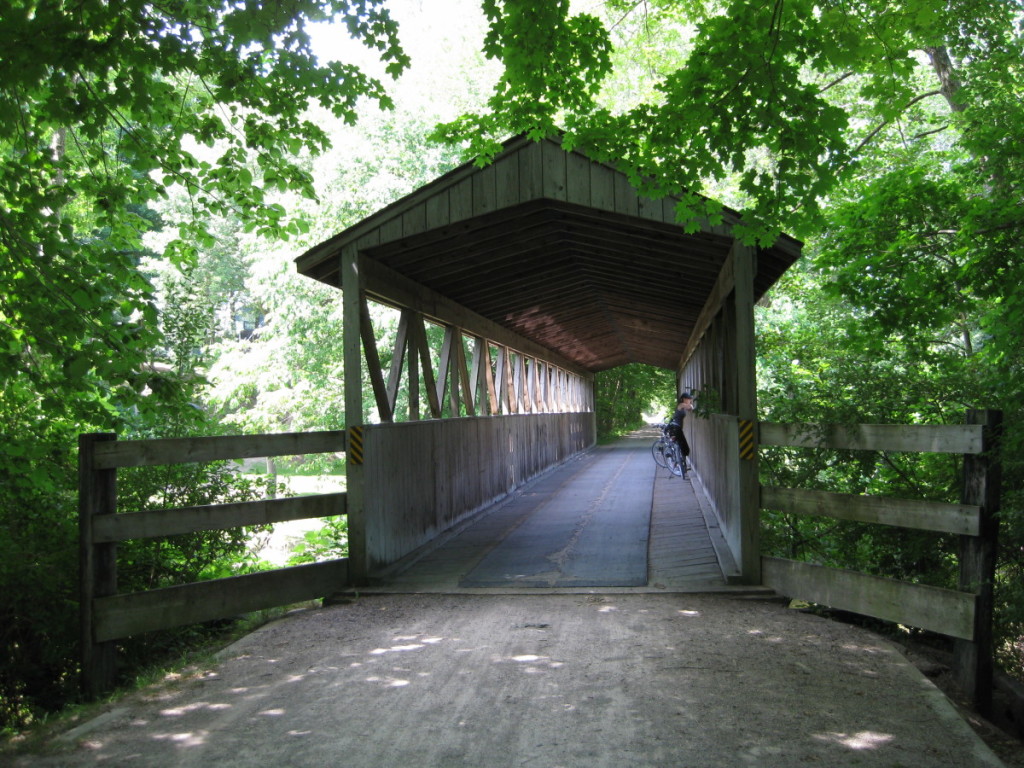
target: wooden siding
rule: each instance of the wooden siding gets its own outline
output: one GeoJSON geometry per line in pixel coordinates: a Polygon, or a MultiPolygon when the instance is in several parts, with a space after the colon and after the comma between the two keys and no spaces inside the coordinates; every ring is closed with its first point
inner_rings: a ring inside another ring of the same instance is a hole
{"type": "Polygon", "coordinates": [[[729,458],[738,456],[739,447],[736,418],[724,415],[715,415],[708,418],[688,417],[685,423],[686,437],[691,449],[690,461],[696,472],[695,482],[700,483],[717,517],[724,538],[735,560],[741,563],[742,540],[741,519],[739,501],[739,477],[737,471],[737,462],[729,458]]]}
{"type": "Polygon", "coordinates": [[[566,413],[450,419],[365,427],[365,461],[363,467],[367,489],[365,501],[367,561],[371,571],[394,562],[478,510],[504,496],[541,471],[592,445],[595,438],[593,413],[566,413]]]}
{"type": "MultiPolygon", "coordinates": [[[[678,199],[674,197],[656,200],[639,195],[624,175],[608,166],[594,162],[581,153],[564,151],[559,145],[549,141],[525,143],[510,153],[498,157],[494,163],[457,178],[418,199],[413,194],[406,204],[388,216],[389,208],[382,209],[379,222],[372,216],[351,233],[357,248],[362,251],[441,227],[447,227],[515,205],[541,200],[553,200],[676,226],[675,209],[678,199]]],[[[702,232],[729,239],[735,215],[727,213],[722,225],[712,225],[705,221],[702,232]]]]}

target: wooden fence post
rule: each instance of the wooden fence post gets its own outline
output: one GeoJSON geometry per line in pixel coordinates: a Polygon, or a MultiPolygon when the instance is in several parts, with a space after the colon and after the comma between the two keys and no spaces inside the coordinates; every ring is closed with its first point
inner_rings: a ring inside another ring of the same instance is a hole
{"type": "Polygon", "coordinates": [[[363,318],[363,282],[358,253],[354,245],[347,245],[342,250],[340,261],[340,276],[342,287],[344,396],[345,400],[345,425],[349,439],[346,457],[346,481],[350,577],[353,584],[363,584],[368,574],[367,547],[367,523],[366,519],[363,456],[352,449],[357,444],[362,448],[363,401],[362,390],[363,358],[361,326],[363,318]]]}
{"type": "Polygon", "coordinates": [[[114,687],[116,672],[115,642],[94,643],[93,602],[95,598],[113,595],[117,593],[116,543],[93,544],[93,520],[96,515],[116,513],[116,469],[94,469],[94,446],[99,442],[116,441],[117,435],[110,432],[79,435],[79,545],[80,603],[81,683],[85,697],[92,699],[114,687]]]}
{"type": "Polygon", "coordinates": [[[976,593],[976,603],[973,641],[956,640],[954,646],[954,669],[958,682],[971,701],[972,708],[984,716],[991,715],[993,676],[993,635],[992,626],[994,602],[993,591],[998,535],[998,517],[1001,487],[1000,434],[1003,412],[995,410],[968,410],[966,423],[983,425],[983,453],[964,455],[964,470],[963,503],[980,506],[979,536],[961,536],[959,553],[960,567],[959,586],[961,590],[976,593]]]}

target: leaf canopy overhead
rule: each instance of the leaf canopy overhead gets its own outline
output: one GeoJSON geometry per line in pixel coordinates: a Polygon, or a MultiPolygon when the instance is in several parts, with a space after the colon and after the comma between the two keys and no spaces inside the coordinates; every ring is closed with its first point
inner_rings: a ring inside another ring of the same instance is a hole
{"type": "Polygon", "coordinates": [[[548,136],[562,126],[567,146],[581,147],[600,161],[617,163],[644,193],[656,195],[694,193],[678,210],[683,220],[705,214],[696,193],[737,174],[737,200],[729,203],[745,209],[749,225],[743,236],[770,241],[781,228],[801,237],[820,222],[821,206],[837,183],[855,169],[874,130],[905,117],[922,98],[958,98],[962,105],[977,104],[990,80],[934,83],[921,90],[922,67],[940,69],[934,57],[943,52],[972,72],[1020,59],[1019,4],[1009,1],[955,0],[939,5],[929,0],[875,1],[850,4],[816,0],[699,2],[672,0],[648,3],[610,2],[623,18],[648,10],[645,24],[696,23],[682,64],[657,77],[652,96],[623,110],[603,104],[597,93],[612,71],[609,28],[589,13],[572,15],[568,4],[526,0],[488,2],[492,44],[486,53],[506,63],[505,75],[489,99],[488,110],[469,114],[441,128],[439,135],[468,142],[471,153],[487,159],[508,132],[548,136]],[[546,60],[535,65],[543,75],[522,75],[522,62],[544,50],[546,60]],[[554,75],[566,67],[573,72],[563,83],[554,75]],[[589,51],[587,58],[566,52],[589,51]],[[534,28],[521,20],[535,19],[534,28]]]}
{"type": "Polygon", "coordinates": [[[193,0],[156,5],[142,0],[61,2],[12,1],[6,7],[0,29],[0,152],[0,276],[6,288],[0,300],[0,347],[13,365],[3,367],[3,380],[23,369],[43,391],[67,377],[94,394],[72,399],[98,424],[111,420],[102,392],[112,385],[140,388],[145,361],[158,338],[151,286],[138,270],[142,234],[156,224],[179,228],[166,254],[180,263],[193,259],[198,248],[214,244],[208,226],[215,215],[238,216],[248,228],[280,239],[303,232],[304,222],[290,218],[273,196],[286,191],[312,198],[316,194],[301,158],[328,146],[327,133],[307,118],[306,107],[315,102],[339,120],[354,122],[360,99],[372,99],[385,109],[391,105],[382,82],[343,62],[319,62],[311,46],[309,24],[322,21],[341,22],[350,35],[375,51],[394,77],[409,65],[388,10],[378,0],[293,0],[287,4],[240,2],[223,5],[193,0]],[[180,221],[160,222],[148,205],[166,195],[171,184],[187,189],[193,209],[180,221]]]}

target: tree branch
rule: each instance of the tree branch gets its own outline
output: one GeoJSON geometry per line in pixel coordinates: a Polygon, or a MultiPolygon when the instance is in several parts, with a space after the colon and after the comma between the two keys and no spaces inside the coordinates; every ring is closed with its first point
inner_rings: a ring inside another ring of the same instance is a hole
{"type": "Polygon", "coordinates": [[[838,85],[842,82],[856,74],[854,71],[848,71],[824,86],[818,93],[821,94],[838,85]]]}
{"type": "Polygon", "coordinates": [[[930,131],[926,131],[915,134],[912,138],[916,140],[945,131],[950,127],[948,123],[938,128],[934,129],[930,131]]]}
{"type": "MultiPolygon", "coordinates": [[[[853,153],[856,154],[866,146],[880,131],[893,122],[892,120],[886,120],[881,123],[873,130],[854,148],[853,153]]],[[[944,95],[941,90],[934,90],[920,94],[909,101],[900,111],[901,113],[905,111],[915,104],[927,98],[944,95]]]]}

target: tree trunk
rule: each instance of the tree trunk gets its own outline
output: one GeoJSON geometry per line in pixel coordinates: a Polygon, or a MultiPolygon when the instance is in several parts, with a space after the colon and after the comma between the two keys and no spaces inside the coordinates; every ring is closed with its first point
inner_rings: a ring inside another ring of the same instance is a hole
{"type": "Polygon", "coordinates": [[[950,107],[953,112],[960,112],[964,111],[964,105],[958,101],[957,97],[961,84],[956,74],[955,67],[945,47],[931,47],[925,49],[940,82],[940,88],[950,107]]]}

